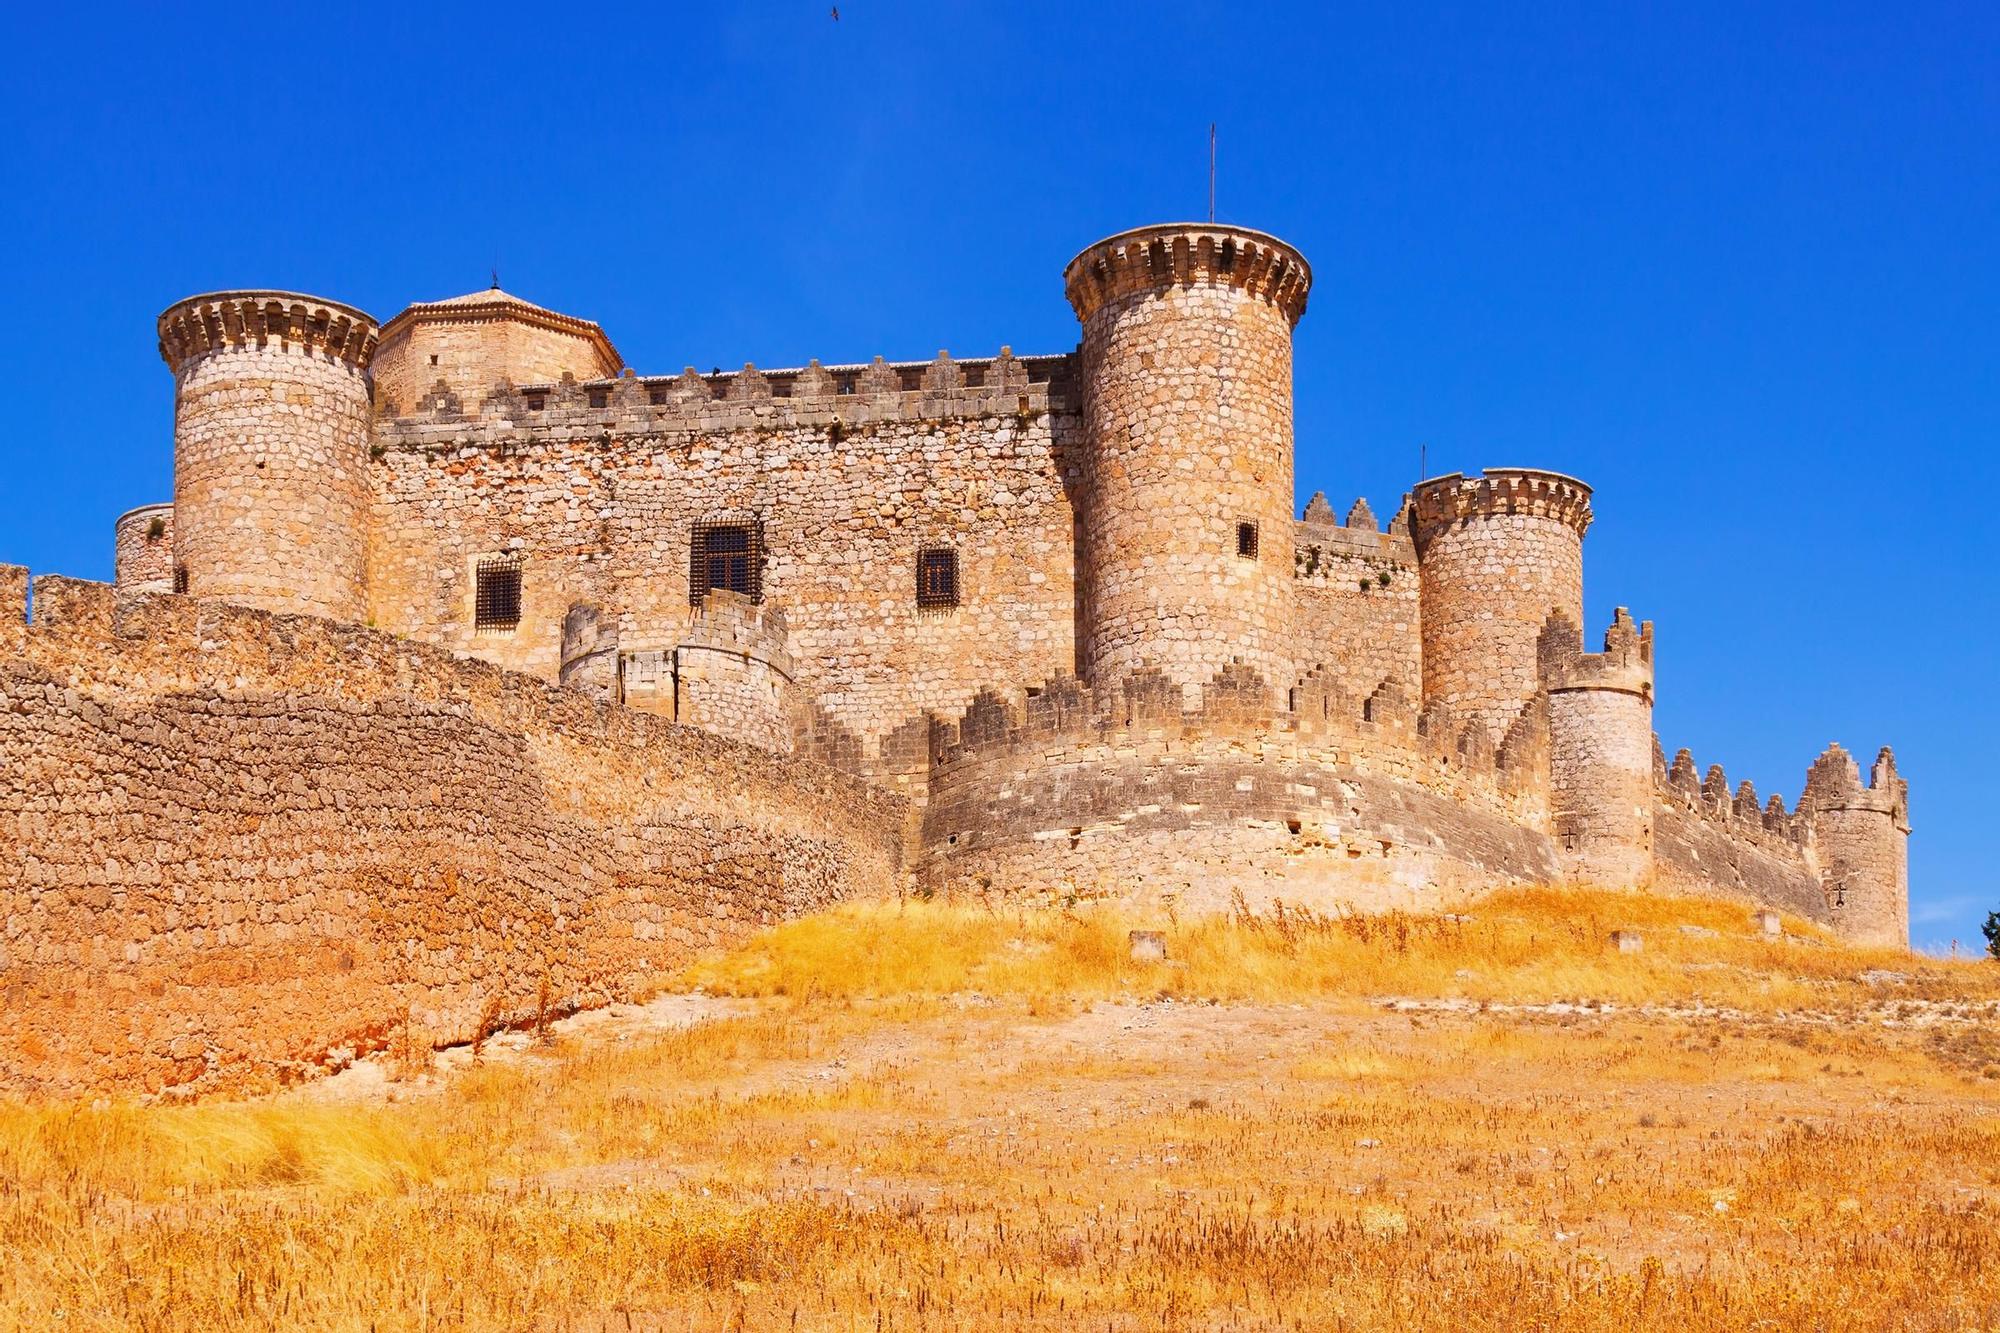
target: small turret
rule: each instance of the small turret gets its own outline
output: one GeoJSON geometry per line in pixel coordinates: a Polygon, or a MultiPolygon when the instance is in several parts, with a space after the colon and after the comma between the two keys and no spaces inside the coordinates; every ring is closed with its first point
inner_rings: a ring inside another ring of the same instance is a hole
{"type": "Polygon", "coordinates": [[[121,591],[152,592],[175,592],[173,509],[172,504],[155,504],[134,509],[120,516],[114,523],[114,581],[121,591]]]}
{"type": "Polygon", "coordinates": [[[365,521],[369,500],[365,474],[371,435],[370,366],[378,338],[374,320],[358,309],[313,297],[274,291],[239,291],[191,297],[169,308],[158,320],[159,351],[176,378],[174,542],[178,581],[194,596],[231,601],[267,610],[359,620],[364,606],[365,521]]]}
{"type": "Polygon", "coordinates": [[[1591,521],[1590,486],[1557,473],[1527,469],[1488,469],[1477,479],[1454,474],[1421,482],[1413,493],[1415,542],[1419,559],[1422,672],[1425,704],[1442,703],[1456,716],[1482,725],[1493,735],[1500,736],[1539,687],[1537,643],[1551,615],[1561,613],[1573,627],[1582,623],[1582,538],[1591,521]]]}
{"type": "Polygon", "coordinates": [[[1800,808],[1810,821],[1822,888],[1827,897],[1836,930],[1849,942],[1871,946],[1908,947],[1908,893],[1907,840],[1910,832],[1906,782],[1897,772],[1892,751],[1885,746],[1879,753],[1865,787],[1854,757],[1834,743],[1810,767],[1800,808]]]}
{"type": "Polygon", "coordinates": [[[1621,888],[1642,886],[1651,881],[1654,831],[1653,630],[1651,622],[1635,625],[1627,609],[1619,607],[1606,634],[1602,653],[1583,654],[1575,625],[1560,614],[1551,617],[1538,644],[1541,678],[1549,700],[1551,815],[1558,848],[1570,879],[1621,888]]]}

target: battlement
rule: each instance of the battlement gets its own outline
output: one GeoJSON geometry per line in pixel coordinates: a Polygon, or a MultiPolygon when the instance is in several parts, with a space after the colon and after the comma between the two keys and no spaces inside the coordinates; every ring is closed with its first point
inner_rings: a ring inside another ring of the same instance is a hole
{"type": "Polygon", "coordinates": [[[1483,516],[1524,514],[1552,518],[1571,526],[1580,538],[1590,526],[1592,488],[1578,479],[1550,471],[1520,468],[1484,469],[1478,479],[1455,473],[1420,482],[1412,493],[1415,542],[1421,553],[1438,530],[1464,519],[1483,516]]]}
{"type": "Polygon", "coordinates": [[[1551,616],[1537,647],[1544,688],[1552,693],[1575,690],[1614,690],[1638,695],[1650,702],[1654,685],[1653,622],[1634,623],[1628,608],[1618,607],[1606,632],[1603,651],[1596,653],[1581,652],[1579,630],[1561,611],[1551,616]]]}
{"type": "Polygon", "coordinates": [[[617,378],[496,386],[478,401],[468,403],[441,382],[417,400],[409,414],[377,423],[378,443],[384,447],[426,445],[441,437],[459,438],[474,427],[494,433],[587,439],[613,433],[786,428],[796,426],[862,426],[878,422],[1035,415],[1067,403],[1073,358],[1067,354],[1017,358],[1004,346],[998,356],[958,361],[942,350],[930,361],[856,363],[762,370],[747,362],[741,371],[699,373],[690,366],[677,376],[640,376],[630,370],[617,378]]]}
{"type": "Polygon", "coordinates": [[[1087,321],[1103,306],[1125,296],[1169,286],[1217,286],[1233,288],[1277,306],[1294,326],[1305,312],[1311,281],[1311,267],[1297,250],[1274,236],[1253,230],[1197,223],[1155,225],[1124,231],[1080,251],[1065,268],[1066,293],[1079,320],[1087,321]]]}
{"type": "Polygon", "coordinates": [[[1191,706],[1178,685],[1158,669],[1142,669],[1123,679],[1116,691],[1099,691],[1065,673],[1023,691],[982,688],[958,720],[935,715],[930,719],[930,759],[934,781],[969,766],[1085,745],[1130,746],[1235,745],[1258,753],[1271,747],[1342,755],[1346,761],[1390,769],[1400,776],[1442,787],[1534,820],[1539,817],[1539,795],[1547,780],[1548,718],[1546,707],[1527,707],[1497,746],[1480,725],[1453,718],[1442,706],[1420,712],[1398,683],[1386,680],[1362,699],[1343,691],[1322,666],[1310,670],[1285,692],[1282,705],[1274,709],[1266,681],[1251,667],[1233,662],[1212,676],[1191,706]]]}
{"type": "Polygon", "coordinates": [[[1897,772],[1892,749],[1882,746],[1864,786],[1856,759],[1836,742],[1832,744],[1810,765],[1800,806],[1819,811],[1869,811],[1890,815],[1900,824],[1907,824],[1907,783],[1897,772]]]}
{"type": "Polygon", "coordinates": [[[211,293],[188,297],[167,308],[158,318],[159,355],[178,374],[195,358],[227,347],[264,346],[319,352],[362,370],[368,369],[378,345],[379,331],[374,318],[353,307],[298,293],[250,290],[211,293]]]}
{"type": "Polygon", "coordinates": [[[1337,518],[1324,493],[1316,491],[1295,527],[1295,545],[1300,571],[1309,576],[1317,572],[1318,563],[1327,558],[1345,558],[1387,563],[1406,568],[1415,568],[1417,557],[1410,530],[1408,508],[1400,509],[1385,532],[1365,498],[1354,501],[1344,522],[1337,518]]]}

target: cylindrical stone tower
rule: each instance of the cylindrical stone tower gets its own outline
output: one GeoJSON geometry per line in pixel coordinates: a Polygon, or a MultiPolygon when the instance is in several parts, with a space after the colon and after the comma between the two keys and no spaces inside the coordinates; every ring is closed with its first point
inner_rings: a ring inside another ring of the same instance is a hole
{"type": "Polygon", "coordinates": [[[1566,620],[1554,621],[1543,636],[1541,664],[1544,687],[1549,691],[1550,804],[1554,836],[1567,876],[1573,881],[1617,888],[1641,888],[1652,880],[1654,820],[1653,733],[1653,633],[1651,621],[1636,627],[1625,607],[1618,609],[1605,638],[1603,653],[1582,654],[1575,626],[1566,620]]]}
{"type": "Polygon", "coordinates": [[[1573,627],[1582,623],[1582,537],[1591,520],[1589,486],[1554,472],[1526,469],[1488,469],[1475,479],[1456,474],[1423,481],[1414,491],[1414,535],[1419,558],[1423,693],[1425,706],[1444,703],[1456,723],[1479,722],[1497,742],[1539,686],[1538,641],[1552,614],[1561,613],[1573,627]]]}
{"type": "Polygon", "coordinates": [[[1274,696],[1293,682],[1293,424],[1291,332],[1306,307],[1311,269],[1293,248],[1264,233],[1214,225],[1176,224],[1130,230],[1086,248],[1066,268],[1067,295],[1082,324],[1081,387],[1086,435],[1078,525],[1079,666],[1096,689],[1109,691],[1142,666],[1158,668],[1188,696],[1237,658],[1260,674],[1274,696]]]}
{"type": "Polygon", "coordinates": [[[1905,948],[1908,944],[1908,887],[1907,844],[1909,832],[1907,784],[1897,773],[1892,752],[1883,747],[1864,788],[1855,759],[1837,744],[1829,747],[1810,768],[1801,805],[1810,815],[1814,850],[1836,930],[1847,942],[1869,946],[1905,948]]]}
{"type": "Polygon", "coordinates": [[[175,590],[173,505],[155,504],[134,509],[120,516],[114,524],[114,581],[119,590],[146,592],[171,592],[175,590]]]}
{"type": "Polygon", "coordinates": [[[176,377],[174,551],[189,593],[270,610],[353,620],[363,615],[365,534],[371,411],[369,367],[378,337],[375,321],[352,307],[292,293],[248,291],[195,296],[170,307],[159,319],[160,352],[176,377]]]}

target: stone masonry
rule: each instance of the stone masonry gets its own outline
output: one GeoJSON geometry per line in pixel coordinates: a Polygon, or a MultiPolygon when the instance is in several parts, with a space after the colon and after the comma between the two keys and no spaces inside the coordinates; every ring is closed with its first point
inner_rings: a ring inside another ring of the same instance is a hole
{"type": "Polygon", "coordinates": [[[174,504],[134,510],[116,524],[118,593],[43,579],[34,626],[0,615],[0,659],[13,711],[3,713],[0,994],[57,993],[77,967],[122,998],[77,1044],[37,1020],[0,1053],[0,1081],[201,1086],[277,1076],[404,1022],[457,1033],[494,993],[515,1008],[538,971],[579,1003],[620,992],[706,928],[908,883],[1108,894],[1189,904],[1440,905],[1496,884],[1566,879],[1722,894],[1799,913],[1871,944],[1907,939],[1907,786],[1885,749],[1869,775],[1833,746],[1793,807],[1663,750],[1652,733],[1654,637],[1620,610],[1597,654],[1583,651],[1583,543],[1594,497],[1580,480],[1524,467],[1421,480],[1383,526],[1370,505],[1293,507],[1292,329],[1306,312],[1312,271],[1284,241],[1239,227],[1176,223],[1124,232],[1082,250],[1062,273],[1081,343],[1068,352],[639,375],[596,324],[494,290],[414,305],[384,325],[336,301],[262,290],[191,297],[159,317],[160,350],[176,381],[174,504]],[[270,1032],[228,1033],[251,1012],[270,1013],[270,1032]]]}

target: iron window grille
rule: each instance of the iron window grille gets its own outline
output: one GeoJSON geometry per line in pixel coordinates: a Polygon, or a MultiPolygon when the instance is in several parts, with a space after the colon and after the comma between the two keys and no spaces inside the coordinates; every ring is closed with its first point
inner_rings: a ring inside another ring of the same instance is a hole
{"type": "Polygon", "coordinates": [[[513,556],[480,558],[475,567],[475,632],[510,633],[518,627],[521,617],[522,572],[520,558],[513,556]]]}
{"type": "Polygon", "coordinates": [[[763,534],[761,521],[699,521],[693,527],[690,545],[690,604],[701,607],[709,590],[718,589],[738,593],[755,602],[762,601],[763,534]]]}
{"type": "Polygon", "coordinates": [[[189,589],[189,574],[186,564],[177,564],[173,567],[172,576],[172,586],[174,594],[185,595],[189,589]]]}
{"type": "Polygon", "coordinates": [[[916,569],[916,604],[919,609],[934,610],[954,608],[960,604],[958,553],[949,547],[923,548],[918,554],[916,569]]]}
{"type": "Polygon", "coordinates": [[[1239,522],[1237,526],[1237,552],[1238,557],[1255,560],[1258,556],[1259,545],[1258,536],[1258,525],[1253,522],[1239,522]]]}

